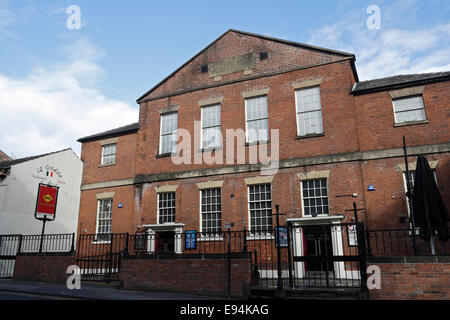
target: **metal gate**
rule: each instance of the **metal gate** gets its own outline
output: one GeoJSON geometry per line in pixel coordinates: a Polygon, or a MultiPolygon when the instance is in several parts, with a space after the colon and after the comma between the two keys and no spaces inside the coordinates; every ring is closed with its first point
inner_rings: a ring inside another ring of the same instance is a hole
{"type": "Polygon", "coordinates": [[[127,233],[121,234],[86,234],[80,235],[77,247],[76,263],[80,268],[81,276],[82,280],[93,281],[102,281],[107,282],[120,280],[120,268],[122,255],[127,253],[128,249],[128,241],[129,237],[127,233]]]}
{"type": "Polygon", "coordinates": [[[19,251],[21,235],[0,235],[0,279],[4,279],[13,278],[14,269],[17,252],[19,251]]]}
{"type": "Polygon", "coordinates": [[[291,254],[290,268],[291,272],[289,281],[291,288],[364,288],[366,283],[365,242],[363,225],[352,223],[341,223],[337,224],[289,225],[289,250],[291,254]]]}

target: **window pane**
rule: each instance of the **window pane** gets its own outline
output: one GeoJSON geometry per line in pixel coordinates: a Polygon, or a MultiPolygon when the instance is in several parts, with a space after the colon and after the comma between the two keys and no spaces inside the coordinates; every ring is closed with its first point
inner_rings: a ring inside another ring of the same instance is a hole
{"type": "Polygon", "coordinates": [[[249,197],[250,219],[250,230],[253,234],[263,232],[270,232],[272,228],[272,206],[270,188],[270,183],[265,185],[259,185],[249,186],[249,197]]]}
{"type": "Polygon", "coordinates": [[[397,99],[393,101],[394,106],[395,118],[397,123],[404,122],[425,120],[426,118],[422,96],[417,96],[411,97],[401,99],[397,99]]]}
{"type": "Polygon", "coordinates": [[[201,206],[202,210],[201,212],[202,222],[202,228],[201,232],[205,234],[211,234],[215,235],[221,232],[221,212],[220,208],[221,196],[221,189],[216,188],[214,189],[209,189],[201,190],[201,196],[202,202],[201,206]]]}
{"type": "Polygon", "coordinates": [[[313,88],[309,88],[296,91],[297,111],[297,120],[298,132],[300,136],[316,133],[322,133],[323,131],[322,115],[320,97],[320,90],[318,86],[313,88]]]}
{"type": "Polygon", "coordinates": [[[220,126],[220,105],[215,105],[213,106],[203,107],[202,110],[202,128],[216,126],[220,126]]]}
{"type": "Polygon", "coordinates": [[[320,90],[319,87],[312,87],[314,88],[309,88],[296,91],[297,99],[297,112],[305,112],[312,111],[321,110],[320,94],[320,90]]]}
{"type": "Polygon", "coordinates": [[[315,179],[317,180],[302,181],[302,189],[303,199],[304,215],[321,214],[329,214],[328,200],[327,183],[327,179],[315,179]]]}
{"type": "Polygon", "coordinates": [[[174,191],[169,193],[162,193],[158,194],[159,212],[159,224],[164,223],[175,222],[175,195],[174,191]]]}

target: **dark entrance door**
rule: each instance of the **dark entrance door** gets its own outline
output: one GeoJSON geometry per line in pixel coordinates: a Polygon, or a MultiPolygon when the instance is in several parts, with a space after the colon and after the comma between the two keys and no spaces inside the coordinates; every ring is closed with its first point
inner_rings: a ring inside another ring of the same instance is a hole
{"type": "Polygon", "coordinates": [[[174,253],[175,251],[175,232],[158,232],[156,235],[156,242],[157,246],[156,247],[156,251],[160,253],[174,253]]]}
{"type": "Polygon", "coordinates": [[[330,272],[334,271],[333,261],[329,258],[333,256],[331,233],[331,225],[312,225],[312,226],[303,226],[304,238],[304,253],[305,257],[310,257],[305,265],[305,268],[308,273],[326,272],[330,272]]]}

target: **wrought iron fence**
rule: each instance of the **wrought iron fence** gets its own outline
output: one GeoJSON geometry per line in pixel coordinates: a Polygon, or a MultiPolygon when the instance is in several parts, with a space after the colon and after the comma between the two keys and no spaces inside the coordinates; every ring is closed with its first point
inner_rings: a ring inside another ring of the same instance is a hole
{"type": "MultiPolygon", "coordinates": [[[[366,230],[366,238],[367,256],[427,256],[432,255],[430,241],[422,238],[417,230],[415,232],[411,229],[387,229],[383,230],[366,230]]],[[[436,238],[435,239],[435,255],[450,255],[450,240],[443,242],[436,238]]]]}
{"type": "Polygon", "coordinates": [[[70,234],[48,234],[43,236],[41,235],[0,235],[0,278],[12,278],[17,254],[22,253],[41,253],[56,252],[74,252],[75,248],[75,233],[70,234]]]}

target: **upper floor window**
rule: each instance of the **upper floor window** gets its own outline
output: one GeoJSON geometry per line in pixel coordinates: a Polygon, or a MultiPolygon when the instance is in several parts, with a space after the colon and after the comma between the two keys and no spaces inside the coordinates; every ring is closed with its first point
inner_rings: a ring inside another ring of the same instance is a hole
{"type": "Polygon", "coordinates": [[[100,240],[109,241],[110,239],[111,230],[112,212],[112,198],[108,199],[102,199],[98,200],[97,219],[96,240],[100,240]]]}
{"type": "Polygon", "coordinates": [[[302,181],[303,212],[304,216],[312,216],[314,217],[318,215],[329,215],[328,193],[327,186],[327,179],[318,179],[312,180],[302,181]]]}
{"type": "Polygon", "coordinates": [[[422,96],[412,96],[414,97],[401,98],[393,100],[395,123],[412,122],[417,121],[426,120],[426,117],[423,100],[422,96]]]}
{"type": "Polygon", "coordinates": [[[169,192],[165,193],[159,193],[158,196],[158,223],[161,224],[166,223],[175,222],[175,192],[169,192]]]}
{"type": "Polygon", "coordinates": [[[205,149],[212,148],[220,147],[222,145],[221,126],[221,108],[220,103],[216,105],[206,106],[201,109],[202,126],[201,141],[201,148],[205,149]]]}
{"type": "Polygon", "coordinates": [[[167,154],[176,152],[177,141],[178,137],[177,133],[178,121],[178,113],[170,113],[161,115],[160,138],[160,147],[159,154],[167,154]]]}
{"type": "Polygon", "coordinates": [[[115,144],[110,144],[102,146],[102,153],[101,164],[115,164],[116,162],[116,144],[114,143],[115,144]]]}
{"type": "Polygon", "coordinates": [[[298,136],[303,136],[311,134],[318,134],[323,133],[322,112],[321,108],[320,93],[320,89],[317,85],[317,87],[308,88],[304,89],[296,90],[296,102],[297,124],[298,136]]]}
{"type": "Polygon", "coordinates": [[[221,188],[214,188],[212,189],[207,189],[201,190],[201,229],[202,235],[206,236],[219,234],[221,231],[221,188]]]}
{"type": "Polygon", "coordinates": [[[268,122],[268,109],[267,96],[260,96],[258,97],[249,98],[245,100],[246,108],[246,143],[252,143],[262,141],[269,141],[268,122]]]}

